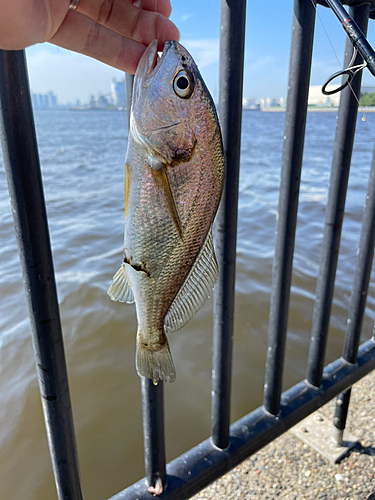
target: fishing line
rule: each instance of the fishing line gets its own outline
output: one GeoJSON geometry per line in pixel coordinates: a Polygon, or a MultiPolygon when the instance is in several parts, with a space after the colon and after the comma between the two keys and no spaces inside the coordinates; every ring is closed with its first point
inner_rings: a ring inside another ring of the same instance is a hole
{"type": "Polygon", "coordinates": [[[340,67],[341,65],[341,64],[338,56],[336,52],[332,42],[329,36],[322,19],[320,15],[316,5],[314,2],[314,0],[311,0],[311,2],[315,9],[320,22],[328,40],[334,53],[334,54],[339,65],[340,67]]]}
{"type": "MultiPolygon", "coordinates": [[[[341,64],[338,56],[335,50],[326,28],[320,15],[317,6],[314,1],[315,0],[310,0],[315,10],[323,29],[328,40],[331,46],[338,63],[340,68],[341,68],[341,64]]],[[[348,85],[358,105],[359,111],[362,115],[363,115],[361,120],[364,121],[362,122],[367,121],[369,127],[374,135],[375,137],[375,130],[370,122],[370,121],[367,120],[367,116],[363,108],[360,104],[359,100],[353,88],[352,87],[350,82],[348,82],[348,85]]],[[[353,46],[353,51],[355,51],[355,49],[353,46]]]]}

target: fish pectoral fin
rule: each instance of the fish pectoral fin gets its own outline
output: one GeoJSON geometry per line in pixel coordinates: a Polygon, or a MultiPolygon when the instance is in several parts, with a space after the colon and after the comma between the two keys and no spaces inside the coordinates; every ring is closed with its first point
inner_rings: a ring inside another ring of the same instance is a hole
{"type": "Polygon", "coordinates": [[[165,317],[164,324],[166,333],[177,331],[185,325],[201,307],[209,296],[215,284],[218,274],[218,267],[214,251],[213,242],[212,227],[208,234],[205,242],[195,262],[186,279],[171,305],[165,317]]]}
{"type": "Polygon", "coordinates": [[[136,369],[139,376],[142,376],[152,380],[155,385],[161,380],[169,382],[173,382],[176,377],[175,369],[168,342],[164,334],[163,339],[163,344],[154,345],[145,343],[142,336],[138,331],[137,338],[136,363],[136,369]]]}
{"type": "Polygon", "coordinates": [[[166,201],[168,211],[174,223],[176,229],[178,233],[181,240],[183,240],[182,230],[182,226],[177,207],[172,188],[171,187],[168,175],[166,166],[161,162],[157,160],[151,161],[149,161],[154,177],[160,181],[166,201]]]}
{"type": "Polygon", "coordinates": [[[120,268],[116,273],[113,278],[112,284],[110,286],[107,293],[113,301],[117,301],[121,302],[132,303],[134,302],[134,297],[133,292],[129,283],[126,271],[125,264],[122,264],[120,268]]]}

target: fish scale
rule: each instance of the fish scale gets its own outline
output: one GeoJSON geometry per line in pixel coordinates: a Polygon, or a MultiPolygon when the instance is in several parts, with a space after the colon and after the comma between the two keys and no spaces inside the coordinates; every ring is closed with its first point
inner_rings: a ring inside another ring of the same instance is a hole
{"type": "Polygon", "coordinates": [[[214,285],[218,270],[212,242],[212,226],[223,187],[224,159],[219,125],[213,101],[191,56],[178,42],[167,42],[160,60],[157,55],[157,42],[153,41],[146,50],[140,62],[135,76],[124,188],[125,200],[124,263],[116,274],[108,293],[113,300],[135,302],[138,326],[136,366],[138,374],[152,379],[156,384],[158,380],[174,381],[175,371],[165,331],[165,324],[173,332],[186,324],[205,301],[214,285]]]}

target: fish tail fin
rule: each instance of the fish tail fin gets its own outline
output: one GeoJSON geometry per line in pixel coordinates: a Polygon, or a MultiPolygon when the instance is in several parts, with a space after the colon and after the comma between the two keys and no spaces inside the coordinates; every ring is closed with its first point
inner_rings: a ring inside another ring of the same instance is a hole
{"type": "Polygon", "coordinates": [[[165,337],[165,343],[154,345],[145,343],[138,335],[136,357],[136,367],[138,375],[151,379],[155,385],[161,380],[169,382],[173,382],[176,377],[175,369],[167,338],[165,337]]]}

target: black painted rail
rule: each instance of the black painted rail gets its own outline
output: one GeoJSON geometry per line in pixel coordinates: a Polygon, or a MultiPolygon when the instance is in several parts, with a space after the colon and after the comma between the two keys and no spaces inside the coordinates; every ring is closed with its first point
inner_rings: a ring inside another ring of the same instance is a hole
{"type": "MultiPolygon", "coordinates": [[[[225,188],[217,220],[217,251],[220,273],[215,290],[214,315],[211,437],[167,465],[165,453],[163,383],[154,386],[149,380],[141,379],[146,478],[113,496],[112,500],[140,500],[153,498],[147,487],[164,486],[160,499],[187,499],[339,394],[334,424],[340,436],[344,428],[350,399],[350,386],[375,368],[375,339],[359,344],[375,245],[375,149],[366,200],[342,357],[324,368],[324,363],[339,248],[358,107],[354,94],[359,96],[361,77],[357,75],[351,86],[342,92],[338,114],[325,226],[317,286],[306,379],[285,392],[281,392],[301,172],[317,0],[294,0],[293,23],[279,206],[273,274],[264,396],[264,405],[230,426],[230,411],[238,186],[239,173],[246,0],[221,0],[221,10],[219,114],[222,127],[226,166],[225,188]]],[[[68,382],[42,182],[24,52],[0,51],[0,136],[28,304],[39,384],[58,499],[82,500],[82,496],[68,382]]],[[[375,17],[375,1],[346,0],[351,16],[365,35],[369,18],[375,17]]],[[[353,53],[353,46],[347,41],[345,63],[349,62],[353,53]]],[[[127,74],[127,94],[131,95],[132,77],[127,74]]],[[[362,62],[359,55],[355,64],[362,62]]]]}

